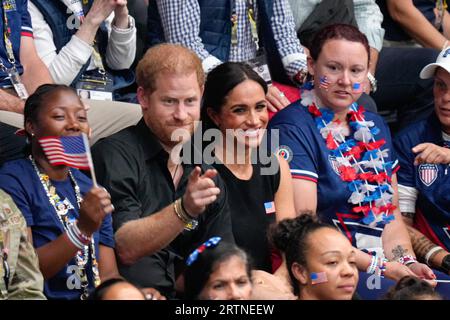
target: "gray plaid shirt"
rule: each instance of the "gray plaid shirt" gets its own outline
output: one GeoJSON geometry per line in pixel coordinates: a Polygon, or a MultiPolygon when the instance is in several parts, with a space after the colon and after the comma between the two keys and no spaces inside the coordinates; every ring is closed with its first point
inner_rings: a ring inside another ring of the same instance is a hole
{"type": "MultiPolygon", "coordinates": [[[[157,0],[158,10],[160,14],[166,41],[173,43],[179,43],[195,51],[202,60],[204,71],[208,72],[222,62],[217,58],[207,52],[199,35],[200,29],[200,8],[197,0],[157,0]]],[[[302,47],[296,35],[294,21],[289,4],[286,0],[274,0],[273,7],[274,12],[270,22],[272,27],[278,51],[279,51],[286,72],[289,77],[293,78],[301,69],[306,68],[306,56],[302,47]]],[[[237,45],[230,47],[230,61],[247,61],[256,57],[257,50],[256,45],[252,39],[250,22],[247,16],[247,4],[246,0],[233,0],[236,14],[238,18],[237,45]]],[[[255,7],[255,19],[258,23],[258,11],[255,7]]]]}

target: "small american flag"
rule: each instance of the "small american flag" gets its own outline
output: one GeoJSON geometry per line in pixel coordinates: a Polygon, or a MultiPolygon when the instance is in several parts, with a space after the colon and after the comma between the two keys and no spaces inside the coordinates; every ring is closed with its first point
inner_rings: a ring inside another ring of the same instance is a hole
{"type": "Polygon", "coordinates": [[[276,212],[275,206],[273,201],[269,202],[264,203],[265,210],[266,214],[271,214],[276,212]]]}
{"type": "Polygon", "coordinates": [[[352,89],[352,90],[354,94],[358,94],[363,92],[363,86],[361,85],[362,84],[357,82],[353,84],[352,89]]]}
{"type": "Polygon", "coordinates": [[[79,136],[52,136],[41,138],[40,137],[39,142],[43,150],[51,165],[65,165],[76,168],[86,170],[90,170],[88,155],[90,151],[89,147],[86,143],[87,139],[84,139],[83,135],[79,136]]]}
{"type": "Polygon", "coordinates": [[[317,273],[311,273],[311,282],[314,286],[314,284],[318,284],[326,282],[328,282],[327,276],[325,272],[321,272],[317,273]]]}
{"type": "Polygon", "coordinates": [[[328,76],[321,76],[319,80],[319,84],[320,88],[327,90],[329,88],[330,82],[327,77],[328,76]]]}

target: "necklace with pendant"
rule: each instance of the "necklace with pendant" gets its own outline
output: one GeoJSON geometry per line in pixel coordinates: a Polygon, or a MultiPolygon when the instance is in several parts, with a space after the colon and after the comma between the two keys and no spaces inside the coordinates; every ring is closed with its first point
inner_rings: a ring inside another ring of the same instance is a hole
{"type": "MultiPolygon", "coordinates": [[[[69,225],[75,222],[69,218],[68,213],[70,209],[75,209],[67,198],[63,200],[58,195],[47,174],[41,173],[33,157],[30,154],[29,158],[34,169],[42,185],[52,207],[54,208],[59,220],[63,226],[66,232],[69,225]]],[[[96,256],[94,238],[93,235],[89,247],[87,244],[83,249],[78,251],[75,257],[76,262],[78,267],[81,284],[82,293],[80,299],[84,300],[88,298],[89,292],[89,283],[86,272],[86,268],[89,258],[89,251],[91,255],[92,271],[94,275],[94,285],[98,286],[100,283],[98,264],[96,256]]],[[[74,189],[77,201],[78,210],[83,200],[81,194],[80,189],[70,169],[69,172],[69,176],[74,189]]]]}

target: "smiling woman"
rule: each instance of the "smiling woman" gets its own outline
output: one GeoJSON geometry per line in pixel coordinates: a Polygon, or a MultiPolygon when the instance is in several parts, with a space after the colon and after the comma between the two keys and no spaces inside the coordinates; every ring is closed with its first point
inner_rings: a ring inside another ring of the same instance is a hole
{"type": "Polygon", "coordinates": [[[351,300],[355,292],[358,281],[358,272],[356,264],[356,251],[342,234],[331,226],[317,222],[310,214],[306,213],[296,218],[283,220],[271,230],[271,236],[276,246],[286,254],[287,265],[295,293],[302,300],[351,300]]]}
{"type": "Polygon", "coordinates": [[[266,157],[270,163],[263,163],[260,148],[265,151],[265,143],[261,145],[268,122],[268,114],[266,97],[267,87],[265,81],[248,66],[241,63],[227,62],[217,67],[208,74],[205,87],[201,117],[204,134],[209,128],[221,131],[221,139],[215,142],[214,151],[215,161],[214,165],[224,180],[229,192],[228,201],[231,211],[232,228],[236,244],[246,250],[252,257],[256,269],[272,272],[274,261],[275,270],[279,265],[281,259],[273,260],[271,256],[271,250],[266,237],[268,226],[272,223],[281,219],[295,216],[293,203],[292,184],[286,161],[273,155],[266,157]],[[264,174],[263,170],[275,163],[276,170],[271,174],[264,174]]]}
{"type": "Polygon", "coordinates": [[[45,280],[44,293],[49,299],[86,299],[93,288],[106,278],[118,275],[113,248],[114,244],[110,214],[113,210],[109,195],[105,189],[92,185],[92,181],[79,171],[63,165],[52,166],[49,161],[40,144],[39,139],[51,136],[58,137],[78,136],[82,133],[90,133],[85,108],[72,88],[62,85],[42,85],[25,102],[24,116],[26,133],[29,141],[29,157],[8,162],[0,168],[0,187],[8,192],[25,217],[30,234],[38,255],[40,268],[45,280]]]}
{"type": "Polygon", "coordinates": [[[362,278],[374,273],[382,276],[380,290],[372,290],[367,286],[361,286],[358,292],[364,298],[378,298],[390,285],[388,279],[397,280],[406,275],[415,275],[430,280],[436,278],[432,270],[416,260],[409,236],[396,204],[398,195],[396,173],[399,164],[392,152],[393,147],[388,127],[380,116],[366,110],[355,102],[362,94],[363,81],[367,75],[370,53],[367,39],[355,26],[335,24],[324,28],[316,34],[312,42],[309,70],[314,76],[314,81],[303,88],[300,100],[281,111],[270,120],[269,128],[278,130],[281,144],[290,147],[293,155],[290,166],[293,179],[296,211],[311,211],[316,213],[321,222],[338,226],[356,249],[356,261],[362,278]]]}

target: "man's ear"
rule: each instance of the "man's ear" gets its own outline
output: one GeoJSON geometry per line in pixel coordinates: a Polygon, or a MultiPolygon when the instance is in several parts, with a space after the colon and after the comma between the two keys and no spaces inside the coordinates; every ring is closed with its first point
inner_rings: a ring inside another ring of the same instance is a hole
{"type": "Polygon", "coordinates": [[[138,101],[141,106],[142,110],[145,111],[148,109],[148,97],[146,92],[144,88],[140,86],[139,86],[137,90],[137,97],[138,101]]]}
{"type": "Polygon", "coordinates": [[[291,267],[291,270],[295,278],[296,278],[300,285],[307,285],[309,280],[309,276],[307,271],[306,268],[295,262],[294,262],[291,267]]]}

